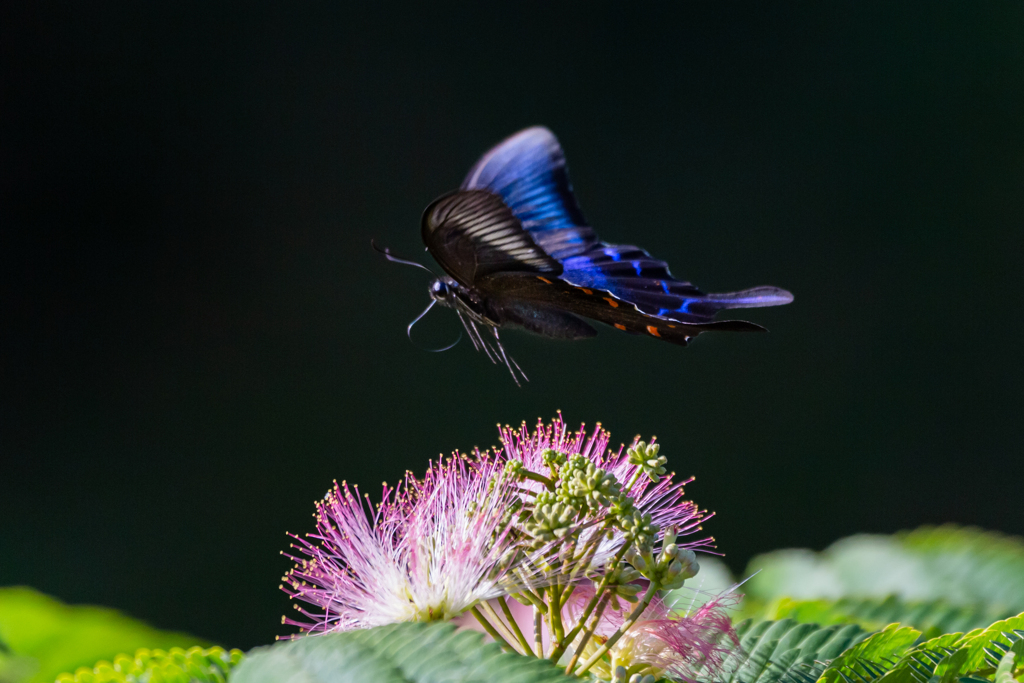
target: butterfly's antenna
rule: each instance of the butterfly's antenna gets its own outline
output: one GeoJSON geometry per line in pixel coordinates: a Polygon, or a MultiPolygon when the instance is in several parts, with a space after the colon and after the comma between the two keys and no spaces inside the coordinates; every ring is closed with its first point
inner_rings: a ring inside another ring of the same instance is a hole
{"type": "Polygon", "coordinates": [[[376,245],[374,240],[371,239],[371,244],[372,248],[385,256],[388,260],[392,262],[414,266],[424,270],[439,279],[439,276],[426,266],[420,263],[410,260],[398,258],[391,254],[389,248],[381,248],[376,245]]]}
{"type": "MultiPolygon", "coordinates": [[[[421,320],[431,309],[435,304],[437,300],[431,300],[430,304],[407,326],[407,336],[412,343],[416,345],[411,336],[411,330],[415,324],[421,320]]],[[[462,337],[462,331],[460,330],[458,338],[452,343],[444,347],[436,349],[422,349],[429,352],[441,352],[449,350],[459,343],[462,337]]]]}

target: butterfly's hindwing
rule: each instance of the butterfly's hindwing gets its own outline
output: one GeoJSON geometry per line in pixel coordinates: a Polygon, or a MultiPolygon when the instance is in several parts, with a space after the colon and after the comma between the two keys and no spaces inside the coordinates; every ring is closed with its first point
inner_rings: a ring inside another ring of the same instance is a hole
{"type": "Polygon", "coordinates": [[[576,286],[559,279],[524,273],[497,273],[482,279],[478,285],[500,318],[502,310],[515,306],[520,311],[532,308],[539,311],[552,310],[573,314],[604,323],[623,331],[657,338],[684,346],[690,339],[704,331],[717,330],[742,331],[764,331],[763,327],[744,321],[725,321],[683,322],[646,314],[629,302],[617,298],[606,290],[576,286]]]}

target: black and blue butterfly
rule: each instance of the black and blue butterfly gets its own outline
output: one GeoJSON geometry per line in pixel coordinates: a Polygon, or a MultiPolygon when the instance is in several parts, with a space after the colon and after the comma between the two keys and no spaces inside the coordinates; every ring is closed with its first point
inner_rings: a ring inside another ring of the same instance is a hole
{"type": "Polygon", "coordinates": [[[763,327],[742,320],[712,320],[718,310],[783,305],[794,299],[788,290],[767,286],[720,294],[706,294],[688,282],[673,278],[666,263],[653,258],[641,247],[603,243],[587,223],[573,195],[563,151],[554,135],[545,127],[532,127],[513,135],[486,153],[472,168],[459,189],[434,200],[422,215],[422,236],[427,249],[446,273],[430,282],[431,308],[436,302],[455,310],[475,347],[507,367],[515,380],[526,375],[505,351],[498,330],[517,327],[550,338],[575,340],[596,336],[597,332],[584,318],[630,333],[645,335],[684,346],[703,331],[766,331],[763,327]]]}

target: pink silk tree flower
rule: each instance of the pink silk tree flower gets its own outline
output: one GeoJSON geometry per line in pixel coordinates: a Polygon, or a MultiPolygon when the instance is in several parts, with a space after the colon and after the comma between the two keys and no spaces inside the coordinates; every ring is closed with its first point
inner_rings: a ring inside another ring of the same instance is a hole
{"type": "Polygon", "coordinates": [[[421,481],[409,474],[397,487],[384,486],[382,502],[375,507],[361,498],[357,487],[337,484],[316,507],[317,531],[302,538],[295,535],[296,565],[284,578],[282,589],[294,598],[318,609],[295,607],[308,621],[282,620],[307,632],[345,631],[399,622],[451,619],[480,602],[521,589],[523,572],[514,573],[508,521],[509,487],[497,485],[502,471],[502,464],[482,453],[473,458],[458,455],[431,466],[421,481]]]}
{"type": "Polygon", "coordinates": [[[504,648],[558,662],[579,676],[589,671],[606,678],[624,671],[664,674],[688,681],[699,667],[704,671],[720,666],[720,639],[733,633],[714,602],[689,615],[670,614],[658,595],[679,588],[700,570],[693,550],[710,545],[714,539],[679,540],[697,533],[707,515],[682,497],[684,481],[675,481],[657,444],[638,440],[611,451],[608,433],[599,427],[570,431],[560,415],[547,424],[500,429],[502,451],[459,455],[431,464],[422,480],[409,473],[396,487],[384,486],[381,502],[375,506],[354,487],[337,484],[317,506],[317,530],[293,543],[295,567],[284,577],[284,591],[306,606],[294,606],[306,620],[283,620],[309,633],[361,629],[401,622],[459,619],[464,625],[470,616],[504,648]]]}

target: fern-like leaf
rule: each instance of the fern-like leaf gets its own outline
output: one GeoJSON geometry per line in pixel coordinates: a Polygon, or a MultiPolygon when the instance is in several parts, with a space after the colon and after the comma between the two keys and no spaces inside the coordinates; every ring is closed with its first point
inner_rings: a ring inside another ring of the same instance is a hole
{"type": "Polygon", "coordinates": [[[724,677],[706,678],[698,671],[698,678],[713,683],[815,683],[827,663],[868,635],[863,629],[855,624],[822,626],[783,619],[784,620],[755,622],[748,620],[736,625],[741,645],[727,659],[722,669],[728,673],[724,677]]]}
{"type": "Polygon", "coordinates": [[[857,683],[869,683],[880,678],[897,663],[902,656],[913,644],[921,634],[918,630],[896,624],[892,624],[845,651],[828,665],[819,679],[819,683],[838,683],[853,681],[857,683]]]}
{"type": "Polygon", "coordinates": [[[243,658],[243,653],[239,650],[226,651],[219,647],[207,648],[194,647],[187,650],[172,647],[169,651],[140,649],[133,656],[119,655],[112,662],[101,661],[91,668],[83,667],[70,674],[61,674],[57,679],[57,683],[137,683],[141,682],[164,683],[225,683],[229,673],[243,658]]]}

